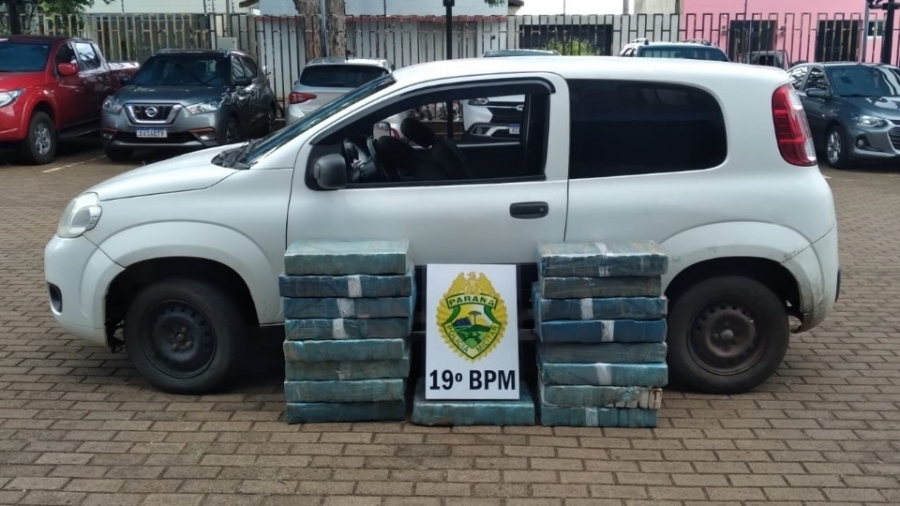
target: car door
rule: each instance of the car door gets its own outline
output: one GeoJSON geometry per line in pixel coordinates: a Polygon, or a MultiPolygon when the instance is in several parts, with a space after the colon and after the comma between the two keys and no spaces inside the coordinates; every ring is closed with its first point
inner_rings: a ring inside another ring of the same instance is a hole
{"type": "Polygon", "coordinates": [[[831,92],[831,87],[828,82],[823,68],[819,66],[811,66],[808,75],[801,98],[810,128],[815,139],[822,139],[825,134],[825,129],[828,123],[827,100],[819,97],[809,97],[808,92],[812,89],[819,89],[831,92]]]}
{"type": "MultiPolygon", "coordinates": [[[[479,176],[455,180],[437,179],[422,182],[354,185],[334,191],[319,190],[307,183],[312,166],[324,153],[338,153],[340,149],[331,145],[334,139],[302,148],[298,159],[289,211],[287,243],[303,239],[368,240],[409,239],[412,261],[418,266],[447,263],[535,265],[538,244],[543,241],[563,241],[566,224],[567,196],[568,123],[569,107],[564,80],[553,74],[489,75],[493,79],[505,78],[503,83],[454,79],[430,84],[427,90],[405,90],[382,102],[399,100],[390,106],[372,105],[366,111],[369,122],[361,121],[359,131],[372,131],[372,124],[399,112],[442,101],[431,94],[437,89],[449,91],[440,96],[445,101],[466,100],[484,96],[520,95],[528,83],[539,89],[549,83],[554,91],[544,97],[545,107],[539,118],[543,124],[529,122],[523,129],[523,151],[504,162],[509,170],[499,177],[479,176]],[[466,92],[457,99],[453,95],[457,89],[466,92]]],[[[340,128],[335,127],[323,137],[340,137],[340,128]]],[[[520,282],[519,293],[528,294],[531,288],[520,282]]],[[[437,133],[442,121],[427,124],[437,133]]]]}
{"type": "Polygon", "coordinates": [[[88,42],[75,42],[74,47],[78,58],[81,71],[80,75],[85,88],[84,107],[84,121],[99,121],[103,102],[110,93],[112,89],[109,72],[105,67],[99,54],[94,45],[88,42]]]}
{"type": "Polygon", "coordinates": [[[57,67],[62,63],[66,63],[78,65],[78,60],[71,42],[65,42],[58,47],[54,59],[54,72],[56,84],[54,93],[57,105],[56,112],[57,122],[60,128],[64,129],[87,120],[88,108],[85,106],[87,91],[80,74],[65,76],[60,74],[57,67]]]}

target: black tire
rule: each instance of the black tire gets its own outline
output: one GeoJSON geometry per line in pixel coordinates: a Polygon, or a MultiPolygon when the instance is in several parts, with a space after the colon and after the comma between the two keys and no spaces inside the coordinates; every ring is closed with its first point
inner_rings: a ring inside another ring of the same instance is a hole
{"type": "Polygon", "coordinates": [[[847,168],[849,158],[848,154],[849,148],[846,135],[843,128],[838,125],[832,125],[826,132],[824,147],[825,161],[831,167],[837,169],[842,169],[847,168]],[[832,151],[833,143],[836,143],[837,152],[832,151]]]}
{"type": "Polygon", "coordinates": [[[240,132],[240,125],[237,119],[233,115],[226,120],[226,121],[221,134],[221,144],[226,145],[239,142],[241,137],[240,132]]]}
{"type": "Polygon", "coordinates": [[[133,154],[133,151],[129,149],[108,149],[104,151],[106,155],[109,160],[115,162],[124,162],[129,161],[133,154]]]}
{"type": "Polygon", "coordinates": [[[755,280],[741,276],[720,276],[703,281],[692,287],[672,301],[668,319],[668,365],[674,378],[683,382],[690,388],[706,393],[735,394],[751,390],[768,379],[781,364],[788,349],[790,332],[788,316],[784,303],[766,286],[755,280]]]}
{"type": "Polygon", "coordinates": [[[277,112],[276,105],[272,104],[268,113],[266,121],[265,130],[263,135],[268,135],[276,130],[277,116],[277,112]]]}
{"type": "Polygon", "coordinates": [[[128,309],[125,320],[124,337],[126,348],[136,368],[152,385],[166,392],[197,395],[215,392],[223,388],[236,370],[249,329],[246,319],[235,301],[215,285],[191,279],[169,279],[153,284],[139,293],[128,309]]]}
{"type": "Polygon", "coordinates": [[[20,143],[18,150],[19,156],[24,163],[31,165],[44,165],[53,161],[57,149],[58,137],[53,121],[48,114],[38,111],[33,114],[29,124],[27,137],[20,143]]]}

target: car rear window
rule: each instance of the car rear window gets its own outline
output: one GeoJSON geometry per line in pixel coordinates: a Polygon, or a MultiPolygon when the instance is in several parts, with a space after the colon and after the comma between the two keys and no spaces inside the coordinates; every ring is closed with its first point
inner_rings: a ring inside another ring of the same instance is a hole
{"type": "Polygon", "coordinates": [[[649,48],[644,48],[640,50],[640,57],[659,58],[675,58],[718,61],[728,61],[727,56],[720,50],[712,48],[678,47],[674,45],[669,47],[649,48]]]}
{"type": "Polygon", "coordinates": [[[697,170],[715,167],[725,160],[727,152],[727,141],[724,117],[717,100],[707,92],[694,87],[662,83],[607,80],[571,80],[570,85],[570,175],[572,179],[607,177],[697,170]]]}
{"type": "Polygon", "coordinates": [[[300,77],[300,84],[305,86],[316,87],[356,88],[388,73],[384,68],[366,65],[314,65],[304,69],[300,77]]]}

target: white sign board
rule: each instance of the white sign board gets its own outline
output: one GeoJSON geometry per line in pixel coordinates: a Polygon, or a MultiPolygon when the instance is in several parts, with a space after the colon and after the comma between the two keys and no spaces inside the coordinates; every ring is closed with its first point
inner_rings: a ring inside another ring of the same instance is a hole
{"type": "Polygon", "coordinates": [[[425,385],[426,399],[469,400],[502,400],[519,399],[519,357],[516,266],[512,265],[439,265],[427,265],[426,278],[426,358],[425,385]]]}

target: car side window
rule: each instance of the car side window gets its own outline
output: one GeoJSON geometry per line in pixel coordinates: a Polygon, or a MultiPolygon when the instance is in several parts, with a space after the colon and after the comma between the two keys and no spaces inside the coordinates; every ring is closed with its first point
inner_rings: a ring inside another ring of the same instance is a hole
{"type": "Polygon", "coordinates": [[[570,80],[570,151],[569,170],[571,179],[593,178],[675,172],[713,168],[724,162],[727,152],[727,139],[724,116],[717,100],[708,92],[689,86],[658,83],[609,80],[570,80]]]}
{"type": "Polygon", "coordinates": [[[789,76],[791,84],[795,89],[799,91],[802,87],[807,74],[810,68],[803,66],[795,69],[790,72],[789,76]]]}
{"type": "Polygon", "coordinates": [[[78,64],[77,59],[75,53],[70,43],[65,43],[60,46],[57,52],[55,61],[56,65],[63,64],[61,63],[78,64]]]}
{"type": "Polygon", "coordinates": [[[257,66],[253,60],[246,57],[242,57],[241,60],[246,72],[246,76],[255,79],[259,76],[259,70],[257,66]]]}
{"type": "MultiPolygon", "coordinates": [[[[314,143],[343,156],[348,165],[349,187],[386,186],[421,186],[471,184],[495,184],[501,181],[543,180],[549,131],[551,86],[543,81],[531,80],[474,86],[470,83],[441,87],[435,90],[417,93],[373,110],[350,124],[326,135],[325,139],[314,143]],[[367,167],[366,163],[371,159],[370,148],[374,148],[377,167],[367,167]]],[[[307,180],[311,188],[317,187],[311,176],[311,164],[307,180]]]]}
{"type": "Polygon", "coordinates": [[[81,70],[94,70],[101,67],[101,62],[99,57],[91,44],[87,43],[75,43],[75,51],[77,52],[81,65],[81,70]]]}
{"type": "Polygon", "coordinates": [[[811,89],[821,89],[830,91],[830,87],[826,78],[824,70],[818,67],[810,69],[805,88],[805,92],[811,89]]]}
{"type": "Polygon", "coordinates": [[[232,67],[232,80],[235,80],[246,76],[244,67],[241,62],[241,59],[236,57],[231,57],[232,67]]]}

